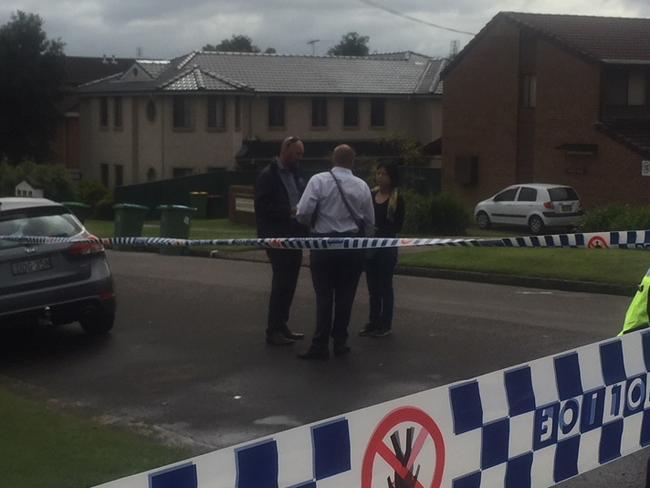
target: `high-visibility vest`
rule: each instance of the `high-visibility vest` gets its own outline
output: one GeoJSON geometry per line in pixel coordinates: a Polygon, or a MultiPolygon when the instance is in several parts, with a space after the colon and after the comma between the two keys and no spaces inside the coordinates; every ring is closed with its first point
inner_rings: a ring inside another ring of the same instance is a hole
{"type": "Polygon", "coordinates": [[[626,313],[623,328],[619,336],[633,331],[645,328],[650,327],[650,319],[649,312],[650,304],[649,300],[650,284],[650,268],[637,288],[638,289],[626,313]]]}

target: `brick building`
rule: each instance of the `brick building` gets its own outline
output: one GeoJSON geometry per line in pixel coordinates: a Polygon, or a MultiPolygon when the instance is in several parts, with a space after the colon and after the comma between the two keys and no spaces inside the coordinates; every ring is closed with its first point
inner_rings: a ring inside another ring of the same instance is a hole
{"type": "Polygon", "coordinates": [[[528,182],[569,184],[577,189],[586,208],[616,202],[635,204],[650,204],[650,176],[644,176],[643,162],[650,159],[650,19],[618,18],[502,12],[497,14],[448,66],[444,71],[442,188],[458,195],[470,206],[510,184],[528,182]]]}

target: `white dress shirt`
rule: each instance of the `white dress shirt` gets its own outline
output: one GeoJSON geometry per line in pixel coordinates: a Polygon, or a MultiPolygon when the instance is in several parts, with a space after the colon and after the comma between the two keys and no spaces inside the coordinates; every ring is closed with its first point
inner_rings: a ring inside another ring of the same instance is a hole
{"type": "MultiPolygon", "coordinates": [[[[355,220],[351,215],[342,198],[333,177],[330,172],[323,172],[315,175],[310,179],[302,196],[297,206],[297,220],[304,225],[310,225],[312,221],[312,215],[316,213],[314,226],[311,231],[317,234],[350,233],[358,231],[355,220]]],[[[363,220],[366,229],[373,229],[375,220],[371,191],[365,181],[353,175],[351,170],[335,166],[332,170],[340,184],[348,203],[358,219],[363,220]]]]}

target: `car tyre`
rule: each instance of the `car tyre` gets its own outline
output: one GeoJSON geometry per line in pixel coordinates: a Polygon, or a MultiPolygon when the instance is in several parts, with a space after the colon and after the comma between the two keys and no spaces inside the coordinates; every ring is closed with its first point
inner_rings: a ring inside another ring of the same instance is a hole
{"type": "Polygon", "coordinates": [[[489,229],[491,225],[491,223],[488,215],[486,212],[480,211],[476,216],[476,220],[477,224],[480,229],[489,229]]]}
{"type": "Polygon", "coordinates": [[[543,221],[539,216],[535,215],[534,215],[529,218],[528,225],[530,230],[533,234],[537,235],[541,234],[544,230],[545,226],[543,221]]]}
{"type": "Polygon", "coordinates": [[[100,335],[107,334],[113,327],[115,318],[114,314],[98,312],[84,316],[79,321],[82,328],[88,335],[100,335]]]}

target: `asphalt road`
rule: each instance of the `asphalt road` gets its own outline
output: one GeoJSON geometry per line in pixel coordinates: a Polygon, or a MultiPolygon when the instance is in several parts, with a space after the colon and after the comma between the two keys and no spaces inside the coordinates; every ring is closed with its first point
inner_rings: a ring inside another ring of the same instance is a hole
{"type": "MultiPolygon", "coordinates": [[[[626,297],[550,291],[402,276],[396,278],[396,315],[393,335],[383,339],[359,338],[355,333],[363,326],[367,307],[367,292],[362,280],[352,320],[351,356],[307,364],[294,356],[308,344],[277,348],[265,346],[264,335],[270,268],[263,263],[111,252],[108,256],[117,282],[118,316],[113,334],[104,340],[90,340],[74,325],[55,330],[5,333],[0,345],[0,374],[66,404],[84,407],[107,422],[149,427],[168,440],[189,443],[198,454],[433,387],[485,373],[610,337],[617,332],[629,301],[626,297]]],[[[563,485],[569,487],[644,487],[646,452],[614,463],[563,485]]],[[[291,329],[312,332],[314,321],[314,303],[309,271],[303,267],[292,313],[291,329]]]]}

